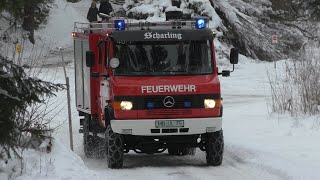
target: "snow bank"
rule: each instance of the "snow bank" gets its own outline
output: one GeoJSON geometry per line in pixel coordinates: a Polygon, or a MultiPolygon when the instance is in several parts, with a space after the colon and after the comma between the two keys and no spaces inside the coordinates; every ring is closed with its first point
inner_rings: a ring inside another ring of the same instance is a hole
{"type": "Polygon", "coordinates": [[[60,179],[79,180],[84,179],[82,180],[92,179],[92,178],[96,179],[95,175],[93,175],[92,171],[87,168],[81,158],[77,155],[64,146],[61,142],[57,141],[53,141],[52,150],[49,154],[45,151],[38,151],[31,149],[26,150],[22,153],[23,157],[22,165],[20,160],[10,160],[6,163],[0,160],[0,171],[1,169],[5,172],[0,174],[0,180],[6,180],[9,175],[14,179],[21,180],[25,180],[50,179],[55,180],[60,179]],[[22,166],[22,175],[20,175],[22,166]]]}

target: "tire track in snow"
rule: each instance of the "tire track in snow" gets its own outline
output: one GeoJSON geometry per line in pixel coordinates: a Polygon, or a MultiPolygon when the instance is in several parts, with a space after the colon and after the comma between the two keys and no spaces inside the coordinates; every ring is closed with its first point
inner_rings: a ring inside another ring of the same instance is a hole
{"type": "MultiPolygon", "coordinates": [[[[225,159],[225,163],[236,168],[242,169],[243,171],[243,166],[240,165],[242,164],[248,167],[246,168],[251,168],[256,170],[260,175],[262,177],[274,176],[276,179],[287,180],[292,180],[293,178],[287,174],[287,173],[280,169],[278,169],[269,165],[265,164],[266,163],[265,159],[263,159],[258,155],[263,152],[254,152],[251,150],[245,149],[241,147],[235,146],[231,145],[233,146],[228,146],[228,147],[225,153],[226,158],[225,159]]],[[[265,178],[268,179],[272,180],[275,178],[268,177],[270,178],[265,178]]],[[[272,157],[269,159],[273,158],[275,157],[272,157]]]]}
{"type": "Polygon", "coordinates": [[[86,165],[97,173],[97,176],[104,176],[113,177],[110,179],[126,179],[126,177],[135,177],[136,180],[142,178],[147,174],[152,174],[152,179],[164,178],[167,179],[193,179],[197,180],[218,178],[219,179],[242,179],[246,180],[251,179],[259,179],[286,180],[289,178],[285,173],[271,167],[261,165],[259,166],[249,161],[248,159],[255,158],[256,154],[238,147],[227,145],[225,148],[225,152],[223,164],[217,167],[208,167],[205,163],[205,153],[199,150],[197,152],[195,156],[185,156],[179,157],[175,156],[171,156],[166,153],[151,155],[129,153],[124,156],[124,168],[120,170],[107,169],[106,160],[91,159],[89,160],[84,158],[86,165]]]}

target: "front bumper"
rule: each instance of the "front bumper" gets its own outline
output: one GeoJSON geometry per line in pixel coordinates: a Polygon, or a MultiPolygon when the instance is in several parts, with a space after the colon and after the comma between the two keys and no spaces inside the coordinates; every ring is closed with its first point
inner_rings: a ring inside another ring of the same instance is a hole
{"type": "Polygon", "coordinates": [[[222,129],[222,117],[217,117],[213,118],[199,118],[177,119],[142,119],[138,120],[134,119],[130,120],[111,120],[111,127],[114,132],[120,134],[126,134],[146,136],[153,136],[176,135],[184,135],[203,134],[207,132],[213,132],[218,131],[222,129]],[[155,126],[156,121],[160,120],[168,121],[173,120],[184,120],[184,127],[157,128],[155,126]]]}

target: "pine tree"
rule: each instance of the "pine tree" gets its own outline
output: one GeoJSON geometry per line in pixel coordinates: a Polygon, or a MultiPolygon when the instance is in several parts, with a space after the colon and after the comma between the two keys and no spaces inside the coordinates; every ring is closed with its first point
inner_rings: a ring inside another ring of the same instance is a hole
{"type": "Polygon", "coordinates": [[[29,37],[30,41],[34,44],[35,43],[33,33],[34,35],[34,31],[39,29],[40,28],[42,24],[46,24],[48,18],[52,3],[55,1],[53,0],[0,0],[0,14],[3,10],[8,12],[12,15],[15,20],[15,22],[21,23],[23,29],[30,32],[30,36],[29,37]]]}
{"type": "Polygon", "coordinates": [[[7,148],[7,153],[9,153],[8,149],[15,149],[15,147],[19,146],[19,137],[21,137],[21,134],[25,132],[32,133],[41,133],[43,126],[38,126],[39,128],[36,127],[37,123],[36,121],[25,121],[22,118],[24,114],[28,112],[27,108],[36,103],[43,103],[45,96],[53,96],[55,91],[61,90],[64,87],[60,84],[54,84],[37,79],[28,77],[23,68],[0,56],[0,125],[0,146],[7,148]]]}

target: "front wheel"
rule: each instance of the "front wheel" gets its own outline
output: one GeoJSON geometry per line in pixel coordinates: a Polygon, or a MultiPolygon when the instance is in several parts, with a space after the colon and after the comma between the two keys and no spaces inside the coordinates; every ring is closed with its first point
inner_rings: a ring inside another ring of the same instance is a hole
{"type": "Polygon", "coordinates": [[[111,130],[111,125],[108,125],[107,128],[105,135],[106,146],[107,154],[106,152],[107,158],[107,163],[109,168],[116,169],[122,168],[123,164],[124,146],[123,142],[123,138],[121,134],[114,133],[112,129],[111,130]]]}
{"type": "Polygon", "coordinates": [[[212,133],[208,133],[205,135],[206,141],[206,145],[205,143],[206,149],[206,155],[207,165],[212,166],[219,166],[222,164],[224,148],[224,144],[223,131],[222,130],[212,133]]]}

